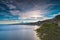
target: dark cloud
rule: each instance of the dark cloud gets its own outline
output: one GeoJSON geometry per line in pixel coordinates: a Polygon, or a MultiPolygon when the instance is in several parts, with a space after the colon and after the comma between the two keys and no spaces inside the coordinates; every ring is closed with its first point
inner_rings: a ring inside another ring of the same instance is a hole
{"type": "Polygon", "coordinates": [[[40,17],[40,15],[41,13],[44,14],[44,16],[51,17],[50,15],[58,14],[60,11],[60,0],[0,0],[0,19],[7,19],[11,20],[9,19],[14,19],[14,20],[19,18],[20,17],[21,19],[22,15],[24,18],[26,16],[26,17],[31,18],[29,17],[27,17],[30,16],[32,15],[28,15],[28,16],[26,15],[29,14],[29,11],[30,12],[34,12],[32,13],[30,13],[30,14],[33,14],[32,17],[33,15],[35,16],[37,15],[34,15],[35,14],[37,14],[38,16],[38,13],[40,17]],[[39,14],[39,12],[36,11],[37,10],[41,11],[42,12],[39,14]],[[36,10],[34,11],[32,10],[36,10]],[[25,16],[24,15],[25,13],[25,16]],[[18,16],[19,16],[19,17],[18,18],[18,16]],[[3,18],[1,18],[1,17],[2,17],[3,18]]]}
{"type": "Polygon", "coordinates": [[[19,16],[15,16],[10,13],[10,9],[9,8],[6,4],[2,3],[0,3],[0,20],[8,20],[15,19],[19,16]]]}

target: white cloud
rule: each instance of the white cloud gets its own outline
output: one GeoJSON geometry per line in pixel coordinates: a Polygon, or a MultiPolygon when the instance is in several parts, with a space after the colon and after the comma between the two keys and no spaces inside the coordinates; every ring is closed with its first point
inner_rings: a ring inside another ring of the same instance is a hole
{"type": "Polygon", "coordinates": [[[19,15],[21,12],[18,10],[12,10],[14,11],[10,11],[12,15],[19,15]]]}
{"type": "Polygon", "coordinates": [[[15,9],[17,7],[11,4],[8,4],[8,7],[11,9],[15,9]]]}
{"type": "Polygon", "coordinates": [[[37,17],[41,17],[43,13],[39,10],[33,10],[25,12],[20,15],[22,18],[26,18],[37,17]]]}
{"type": "Polygon", "coordinates": [[[40,21],[48,19],[50,19],[44,16],[46,14],[40,10],[30,10],[32,11],[28,11],[21,13],[19,19],[27,19],[25,20],[30,19],[30,22],[32,20],[36,21],[40,21]]]}
{"type": "Polygon", "coordinates": [[[51,15],[53,16],[53,17],[57,15],[60,15],[60,12],[56,14],[51,15]]]}

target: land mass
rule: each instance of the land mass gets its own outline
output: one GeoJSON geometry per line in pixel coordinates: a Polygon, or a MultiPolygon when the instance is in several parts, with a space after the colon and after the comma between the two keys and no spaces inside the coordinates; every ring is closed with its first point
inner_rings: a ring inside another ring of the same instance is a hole
{"type": "Polygon", "coordinates": [[[60,40],[60,15],[58,15],[54,18],[49,20],[45,20],[41,26],[37,29],[36,30],[38,37],[42,40],[60,40]]]}

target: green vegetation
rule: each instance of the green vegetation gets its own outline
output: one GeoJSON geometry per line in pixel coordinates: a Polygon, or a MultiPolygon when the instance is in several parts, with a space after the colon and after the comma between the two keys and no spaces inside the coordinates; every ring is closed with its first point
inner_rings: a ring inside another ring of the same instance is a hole
{"type": "Polygon", "coordinates": [[[36,30],[37,32],[38,37],[42,40],[60,40],[60,28],[57,24],[53,23],[44,23],[41,27],[36,30]]]}

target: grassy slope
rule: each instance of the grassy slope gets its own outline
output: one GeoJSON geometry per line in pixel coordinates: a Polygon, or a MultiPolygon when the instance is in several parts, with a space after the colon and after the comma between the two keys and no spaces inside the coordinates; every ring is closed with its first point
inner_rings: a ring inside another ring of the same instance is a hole
{"type": "Polygon", "coordinates": [[[42,39],[40,40],[60,40],[60,27],[58,27],[58,25],[54,23],[44,23],[41,27],[36,30],[37,32],[38,37],[42,39]]]}

